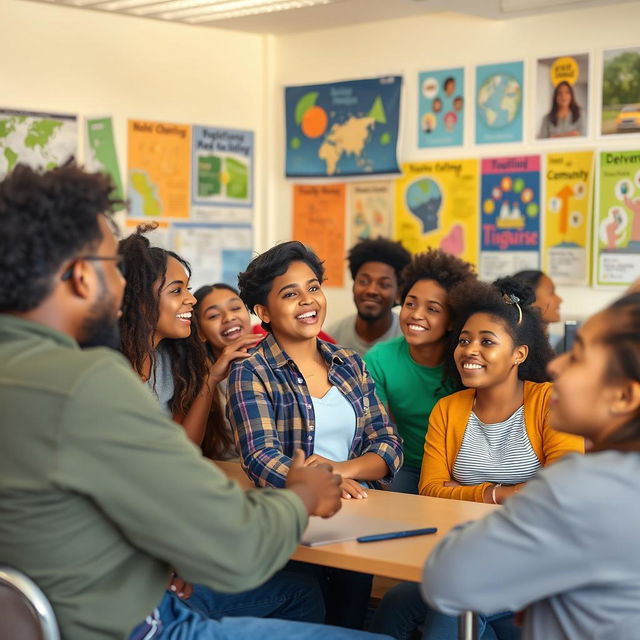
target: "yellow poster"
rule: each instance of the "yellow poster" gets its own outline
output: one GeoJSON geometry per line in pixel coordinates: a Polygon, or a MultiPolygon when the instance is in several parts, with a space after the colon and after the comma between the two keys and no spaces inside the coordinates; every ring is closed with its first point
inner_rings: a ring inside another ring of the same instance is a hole
{"type": "Polygon", "coordinates": [[[346,187],[344,183],[337,184],[307,185],[293,185],[293,238],[311,247],[324,263],[327,286],[344,287],[345,259],[345,203],[346,187]]]}
{"type": "Polygon", "coordinates": [[[130,202],[129,216],[141,218],[189,218],[190,197],[191,127],[187,125],[135,120],[128,120],[128,195],[130,202]]]}
{"type": "Polygon", "coordinates": [[[593,171],[593,151],[582,151],[581,152],[549,153],[546,157],[543,255],[543,269],[556,283],[573,285],[588,284],[589,278],[591,198],[593,171]]]}
{"type": "Polygon", "coordinates": [[[422,252],[429,247],[439,248],[476,265],[478,259],[479,203],[479,172],[477,159],[454,159],[424,162],[408,163],[403,165],[403,176],[396,181],[396,206],[395,237],[412,253],[422,252]]]}

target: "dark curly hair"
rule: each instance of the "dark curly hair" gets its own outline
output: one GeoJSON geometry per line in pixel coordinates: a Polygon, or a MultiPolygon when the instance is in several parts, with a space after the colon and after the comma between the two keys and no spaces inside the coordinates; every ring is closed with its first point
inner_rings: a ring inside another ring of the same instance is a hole
{"type": "Polygon", "coordinates": [[[467,280],[475,280],[476,276],[472,265],[451,254],[430,247],[426,252],[414,255],[408,265],[403,269],[400,280],[401,292],[401,303],[405,300],[408,293],[415,283],[422,280],[433,280],[448,292],[458,285],[467,280]]]}
{"type": "Polygon", "coordinates": [[[0,311],[26,312],[35,308],[53,291],[55,274],[65,262],[84,252],[93,252],[103,238],[99,225],[99,215],[104,215],[111,225],[113,210],[123,203],[115,197],[115,188],[106,174],[86,172],[73,162],[64,166],[47,171],[39,171],[20,163],[0,184],[0,268],[3,280],[0,296],[0,311]]]}
{"type": "Polygon", "coordinates": [[[368,262],[379,262],[387,264],[393,268],[398,282],[400,282],[401,274],[402,270],[408,265],[411,259],[411,254],[403,247],[401,243],[382,237],[375,239],[365,239],[361,240],[350,249],[347,257],[349,269],[353,280],[355,280],[357,274],[362,265],[368,262]]]}
{"type": "MultiPolygon", "coordinates": [[[[119,250],[123,257],[123,264],[127,279],[122,306],[122,316],[120,320],[121,349],[139,376],[144,377],[143,367],[146,359],[150,358],[152,371],[156,364],[156,354],[153,341],[159,316],[159,297],[164,283],[168,258],[173,257],[181,263],[190,277],[191,273],[189,264],[176,253],[157,247],[151,247],[148,239],[144,234],[156,228],[157,224],[139,225],[134,234],[120,241],[119,250]]],[[[170,404],[172,415],[185,415],[201,389],[207,370],[205,349],[193,329],[187,339],[163,339],[162,346],[169,356],[174,384],[174,395],[170,404]]]]}
{"type": "MultiPolygon", "coordinates": [[[[296,262],[305,262],[314,273],[321,285],[324,280],[325,270],[322,262],[312,249],[297,241],[289,241],[277,245],[257,256],[250,262],[246,270],[238,274],[239,295],[252,313],[256,305],[265,305],[267,297],[272,287],[275,278],[286,273],[291,263],[296,262]]],[[[270,331],[270,324],[262,322],[262,326],[265,330],[270,331]]]]}
{"type": "Polygon", "coordinates": [[[544,272],[539,270],[523,270],[513,275],[512,277],[522,282],[528,286],[535,291],[539,284],[543,276],[545,276],[544,272]]]}
{"type": "Polygon", "coordinates": [[[448,349],[448,356],[445,360],[445,366],[449,368],[448,375],[462,388],[461,380],[454,363],[453,356],[461,331],[469,318],[478,313],[486,313],[501,321],[516,346],[525,345],[529,347],[527,359],[518,366],[518,379],[536,382],[548,381],[547,365],[554,356],[539,311],[530,305],[535,301],[535,295],[532,289],[514,278],[502,278],[491,284],[472,280],[468,280],[455,287],[449,294],[449,301],[455,321],[448,349]],[[522,314],[521,321],[519,308],[522,314]]]}

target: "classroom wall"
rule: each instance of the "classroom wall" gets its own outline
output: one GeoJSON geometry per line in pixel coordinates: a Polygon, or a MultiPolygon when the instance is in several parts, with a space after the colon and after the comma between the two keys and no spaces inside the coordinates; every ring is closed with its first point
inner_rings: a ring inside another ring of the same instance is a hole
{"type": "MultiPolygon", "coordinates": [[[[395,20],[278,37],[270,61],[274,81],[269,98],[275,107],[272,136],[274,155],[268,178],[275,191],[269,196],[269,215],[266,236],[268,245],[289,238],[291,223],[291,181],[284,179],[284,110],[283,87],[287,85],[325,82],[389,74],[403,74],[405,79],[399,159],[404,162],[436,157],[494,156],[594,147],[613,144],[595,138],[597,110],[592,99],[589,117],[591,137],[577,144],[567,140],[552,146],[544,142],[534,142],[534,128],[540,125],[531,121],[535,100],[535,58],[570,53],[591,52],[593,99],[599,95],[598,82],[593,82],[600,72],[599,49],[639,45],[640,2],[505,21],[495,21],[449,13],[395,20]],[[465,120],[465,147],[430,151],[417,149],[417,75],[420,70],[466,66],[466,96],[472,93],[475,65],[525,59],[525,142],[521,144],[481,145],[470,144],[474,137],[473,121],[468,108],[465,120]]],[[[562,287],[559,292],[565,300],[563,314],[565,318],[580,318],[605,305],[617,296],[619,291],[602,291],[584,287],[562,287]]],[[[328,321],[353,313],[349,279],[346,275],[348,286],[341,289],[325,287],[329,303],[328,321]]],[[[640,148],[640,138],[633,135],[633,139],[614,143],[621,148],[640,148]]]]}
{"type": "Polygon", "coordinates": [[[264,126],[264,80],[267,76],[263,54],[265,36],[200,27],[194,27],[151,20],[15,0],[0,0],[0,106],[4,107],[96,116],[113,115],[121,172],[126,170],[126,123],[128,118],[251,129],[256,133],[256,234],[259,246],[264,216],[261,166],[264,147],[261,137],[264,126]]]}

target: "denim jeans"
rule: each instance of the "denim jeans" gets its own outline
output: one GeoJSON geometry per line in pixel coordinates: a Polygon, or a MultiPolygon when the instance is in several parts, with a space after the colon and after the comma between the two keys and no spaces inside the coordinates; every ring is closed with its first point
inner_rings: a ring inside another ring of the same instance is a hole
{"type": "Polygon", "coordinates": [[[421,471],[421,469],[405,464],[396,474],[388,487],[391,491],[417,495],[419,492],[418,488],[421,471]]]}
{"type": "MultiPolygon", "coordinates": [[[[416,629],[423,627],[422,640],[457,640],[458,617],[443,614],[429,607],[422,599],[418,584],[406,582],[394,587],[387,592],[375,613],[370,626],[372,632],[387,634],[399,640],[409,640],[416,629]]],[[[479,616],[479,640],[519,640],[521,632],[514,624],[512,614],[507,611],[489,616],[479,616]]]]}
{"type": "Polygon", "coordinates": [[[225,617],[219,620],[204,617],[200,612],[190,607],[173,593],[166,591],[158,609],[134,630],[129,640],[259,640],[263,638],[271,640],[392,640],[386,636],[376,635],[358,631],[309,623],[275,619],[271,618],[265,619],[250,617],[225,617]]]}

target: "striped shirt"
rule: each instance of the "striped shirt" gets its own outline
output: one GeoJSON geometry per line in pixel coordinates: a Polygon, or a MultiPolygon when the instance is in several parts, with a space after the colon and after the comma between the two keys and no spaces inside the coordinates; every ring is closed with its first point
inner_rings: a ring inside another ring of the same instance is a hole
{"type": "Polygon", "coordinates": [[[453,469],[453,478],[462,485],[476,485],[486,482],[492,482],[512,485],[530,480],[542,465],[535,454],[527,434],[524,416],[524,406],[520,406],[506,421],[494,424],[485,424],[472,412],[469,418],[463,439],[453,469]]]}
{"type": "MultiPolygon", "coordinates": [[[[302,449],[307,457],[313,453],[316,433],[313,401],[304,378],[293,360],[282,349],[270,333],[253,351],[250,357],[232,363],[229,378],[229,392],[226,412],[236,434],[244,470],[257,486],[284,487],[295,449],[302,449]]],[[[355,413],[355,431],[349,452],[349,459],[357,458],[368,452],[376,453],[386,462],[389,472],[383,481],[389,482],[403,463],[402,441],[375,391],[375,385],[360,357],[353,351],[319,340],[318,349],[328,366],[328,380],[348,400],[355,413]]]]}

